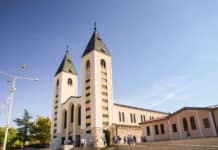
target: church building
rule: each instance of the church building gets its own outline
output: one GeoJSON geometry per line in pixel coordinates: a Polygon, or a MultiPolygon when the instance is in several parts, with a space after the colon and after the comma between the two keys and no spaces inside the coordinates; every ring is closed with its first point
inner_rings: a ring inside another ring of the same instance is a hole
{"type": "Polygon", "coordinates": [[[105,139],[104,130],[111,130],[111,137],[119,136],[122,140],[124,136],[133,135],[136,137],[137,142],[140,142],[140,138],[142,135],[142,129],[139,124],[157,118],[167,116],[167,113],[136,107],[114,103],[113,92],[112,69],[111,54],[103,42],[95,28],[93,33],[81,57],[81,85],[81,96],[78,95],[78,75],[71,59],[68,50],[66,53],[54,77],[54,90],[52,110],[51,142],[51,147],[58,147],[62,145],[67,141],[74,141],[74,146],[79,146],[81,137],[85,139],[87,144],[88,145],[96,147],[103,147],[105,139]]]}

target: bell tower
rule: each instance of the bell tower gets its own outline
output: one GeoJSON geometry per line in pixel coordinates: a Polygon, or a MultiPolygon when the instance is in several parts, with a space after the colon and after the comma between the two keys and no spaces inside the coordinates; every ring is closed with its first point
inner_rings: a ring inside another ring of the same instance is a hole
{"type": "Polygon", "coordinates": [[[112,124],[112,109],[113,99],[112,76],[112,71],[111,56],[109,50],[107,49],[95,27],[93,33],[83,54],[81,59],[82,63],[82,99],[84,102],[85,106],[83,109],[85,116],[85,130],[86,134],[90,134],[91,139],[99,139],[102,134],[103,136],[103,130],[107,128],[108,126],[112,124]]]}
{"type": "Polygon", "coordinates": [[[52,116],[51,133],[51,137],[52,141],[51,144],[54,143],[58,143],[60,144],[61,135],[62,109],[62,104],[67,101],[67,99],[71,97],[72,96],[78,96],[78,78],[77,73],[71,60],[70,57],[68,50],[69,49],[67,49],[64,57],[58,69],[55,74],[54,79],[54,92],[53,99],[52,116]]]}

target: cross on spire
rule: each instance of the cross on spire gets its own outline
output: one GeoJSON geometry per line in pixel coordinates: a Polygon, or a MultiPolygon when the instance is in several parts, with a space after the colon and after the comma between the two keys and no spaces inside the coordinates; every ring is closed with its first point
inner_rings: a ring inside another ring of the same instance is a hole
{"type": "Polygon", "coordinates": [[[68,53],[69,49],[69,45],[67,43],[66,48],[66,53],[68,53]]]}
{"type": "Polygon", "coordinates": [[[95,32],[97,27],[95,26],[97,26],[95,21],[94,24],[94,30],[95,32]]]}

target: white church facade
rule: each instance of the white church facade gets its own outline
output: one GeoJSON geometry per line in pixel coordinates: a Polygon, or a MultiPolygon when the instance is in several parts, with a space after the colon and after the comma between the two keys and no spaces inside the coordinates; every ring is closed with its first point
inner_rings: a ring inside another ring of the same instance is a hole
{"type": "Polygon", "coordinates": [[[66,53],[54,77],[54,90],[52,112],[51,141],[51,146],[56,147],[62,145],[66,140],[74,141],[75,146],[80,146],[80,138],[84,138],[88,144],[98,147],[104,146],[104,130],[107,129],[111,131],[112,136],[120,136],[121,138],[130,134],[135,136],[138,143],[142,134],[142,130],[139,124],[144,122],[150,120],[168,115],[167,113],[135,107],[113,103],[113,92],[112,69],[111,55],[99,35],[95,28],[91,38],[81,58],[81,81],[81,96],[78,95],[78,77],[77,72],[72,62],[68,50],[66,53]]]}

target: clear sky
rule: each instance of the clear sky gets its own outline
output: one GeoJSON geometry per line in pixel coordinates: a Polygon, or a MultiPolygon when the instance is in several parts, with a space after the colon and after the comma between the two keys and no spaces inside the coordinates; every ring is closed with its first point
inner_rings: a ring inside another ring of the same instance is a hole
{"type": "MultiPolygon", "coordinates": [[[[81,71],[80,67],[81,56],[93,31],[93,22],[97,21],[97,30],[108,48],[112,54],[113,70],[113,78],[114,102],[169,112],[173,112],[178,109],[185,106],[205,106],[218,104],[218,1],[214,0],[207,1],[203,0],[155,0],[151,1],[147,0],[97,0],[89,0],[77,1],[67,0],[63,1],[53,0],[0,0],[0,71],[4,71],[12,73],[16,71],[20,64],[26,64],[26,71],[21,75],[31,77],[37,77],[41,80],[37,82],[21,80],[17,81],[17,90],[15,94],[12,114],[13,118],[22,116],[24,109],[25,108],[35,116],[40,115],[50,116],[52,107],[53,81],[54,74],[58,67],[65,53],[67,43],[68,44],[71,57],[76,68],[80,75],[81,71]]],[[[5,81],[9,78],[0,75],[0,102],[8,98],[10,85],[5,81]]],[[[5,124],[5,114],[8,112],[6,107],[0,114],[0,125],[5,124]]]]}

